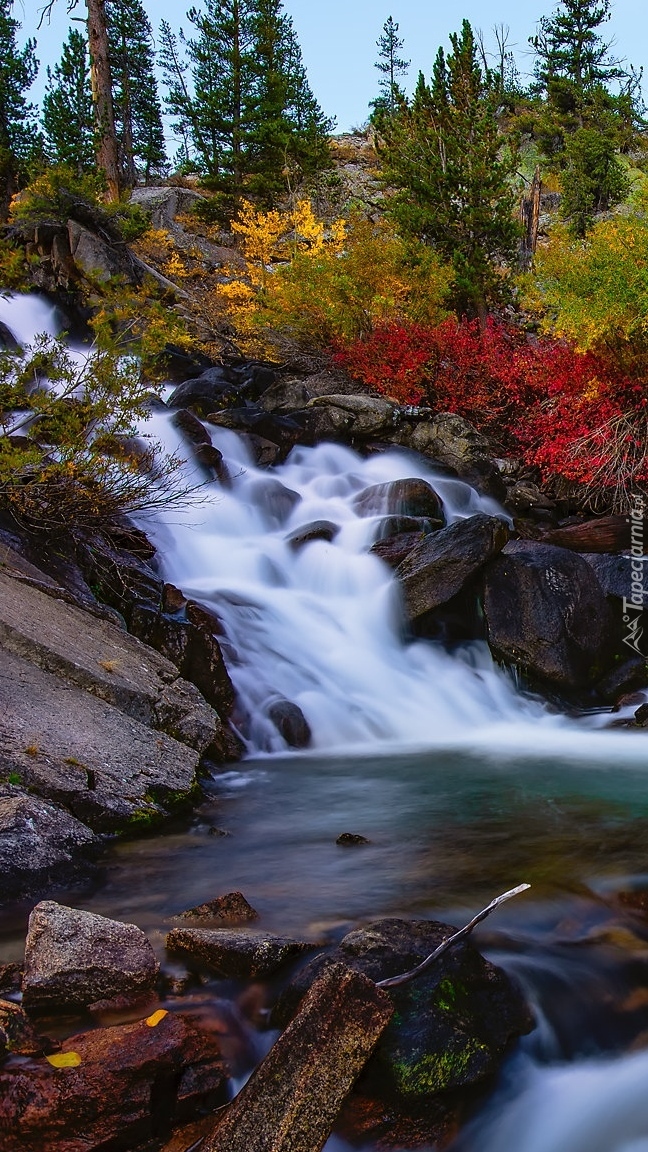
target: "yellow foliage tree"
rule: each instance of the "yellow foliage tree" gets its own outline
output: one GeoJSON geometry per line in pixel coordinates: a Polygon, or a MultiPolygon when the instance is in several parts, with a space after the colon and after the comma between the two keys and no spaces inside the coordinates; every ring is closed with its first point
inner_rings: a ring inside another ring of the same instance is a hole
{"type": "Polygon", "coordinates": [[[241,238],[241,249],[248,265],[245,276],[231,268],[231,280],[221,288],[220,296],[246,351],[267,354],[296,349],[310,351],[327,349],[338,339],[350,339],[371,331],[375,323],[401,318],[436,324],[448,314],[445,305],[452,282],[452,273],[428,246],[400,239],[385,221],[375,225],[360,216],[336,221],[328,228],[316,218],[308,201],[300,201],[289,212],[262,212],[245,203],[233,228],[241,238]]]}

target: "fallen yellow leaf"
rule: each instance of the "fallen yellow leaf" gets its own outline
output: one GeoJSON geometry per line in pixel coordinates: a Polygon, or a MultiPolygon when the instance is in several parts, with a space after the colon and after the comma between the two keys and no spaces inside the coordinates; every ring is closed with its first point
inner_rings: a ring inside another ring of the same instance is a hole
{"type": "Polygon", "coordinates": [[[159,1009],[146,1019],[145,1022],[149,1027],[154,1027],[158,1025],[164,1017],[168,1014],[167,1010],[159,1009]]]}
{"type": "Polygon", "coordinates": [[[55,1068],[69,1068],[79,1066],[82,1062],[81,1058],[78,1053],[71,1051],[66,1052],[61,1052],[46,1056],[47,1061],[55,1068]]]}

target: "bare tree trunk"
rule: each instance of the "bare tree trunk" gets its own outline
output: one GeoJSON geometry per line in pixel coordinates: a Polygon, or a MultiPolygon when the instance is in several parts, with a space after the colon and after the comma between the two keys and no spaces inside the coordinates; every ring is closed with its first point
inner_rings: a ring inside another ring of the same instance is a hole
{"type": "Polygon", "coordinates": [[[523,269],[527,270],[531,267],[537,246],[539,226],[540,206],[542,186],[539,166],[537,165],[528,195],[523,198],[521,205],[521,220],[524,230],[520,251],[520,263],[523,269]]]}
{"type": "Polygon", "coordinates": [[[112,86],[109,59],[109,51],[104,0],[87,0],[87,18],[92,90],[95,118],[97,164],[106,176],[108,201],[119,200],[120,188],[118,145],[115,130],[112,96],[112,86]]]}

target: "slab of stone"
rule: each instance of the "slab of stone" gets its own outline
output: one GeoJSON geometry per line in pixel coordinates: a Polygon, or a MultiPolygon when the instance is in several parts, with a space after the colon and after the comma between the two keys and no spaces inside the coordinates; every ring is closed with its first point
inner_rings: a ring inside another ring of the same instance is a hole
{"type": "Polygon", "coordinates": [[[363,975],[338,965],[316,981],[305,998],[296,1017],[278,1040],[202,1146],[204,1152],[320,1152],[330,1134],[343,1102],[392,1016],[393,1009],[388,996],[363,975]]]}
{"type": "Polygon", "coordinates": [[[156,1148],[174,1126],[204,1112],[217,1109],[227,1102],[227,1077],[216,1038],[198,1031],[190,1020],[170,1012],[154,1027],[149,1026],[146,1021],[93,1030],[63,1041],[61,1055],[76,1053],[76,1066],[54,1068],[45,1059],[13,1062],[0,1069],[0,1152],[95,1152],[140,1147],[154,1139],[156,1148]]]}
{"type": "Polygon", "coordinates": [[[41,901],[31,913],[25,949],[25,961],[22,986],[24,1006],[40,1009],[57,1009],[63,1007],[85,1007],[98,1001],[124,997],[136,998],[153,990],[159,974],[159,966],[149,941],[137,926],[117,921],[82,910],[73,909],[52,901],[41,901]]]}
{"type": "Polygon", "coordinates": [[[268,975],[283,965],[313,948],[314,944],[261,932],[237,932],[224,929],[178,929],[171,930],[166,939],[166,947],[171,951],[200,962],[224,977],[239,979],[255,978],[268,975]]]}
{"type": "Polygon", "coordinates": [[[16,780],[20,787],[61,805],[97,831],[116,831],[138,819],[163,812],[164,807],[189,794],[195,785],[199,753],[162,732],[156,731],[64,680],[5,650],[0,661],[0,776],[16,780]]]}
{"type": "Polygon", "coordinates": [[[22,794],[17,787],[0,786],[0,874],[1,878],[0,902],[33,891],[54,880],[58,883],[67,882],[87,871],[89,862],[100,842],[91,830],[64,810],[35,796],[22,794]]]}

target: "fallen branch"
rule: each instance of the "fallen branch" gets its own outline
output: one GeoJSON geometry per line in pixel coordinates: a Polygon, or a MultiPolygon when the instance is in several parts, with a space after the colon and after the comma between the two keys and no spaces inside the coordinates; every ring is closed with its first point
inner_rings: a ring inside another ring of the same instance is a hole
{"type": "Polygon", "coordinates": [[[449,948],[459,940],[470,934],[476,925],[485,919],[504,902],[530,888],[529,883],[524,883],[499,896],[495,899],[460,930],[448,937],[425,959],[415,968],[402,974],[376,982],[376,987],[384,989],[401,985],[410,982],[429,967],[449,948]]]}

